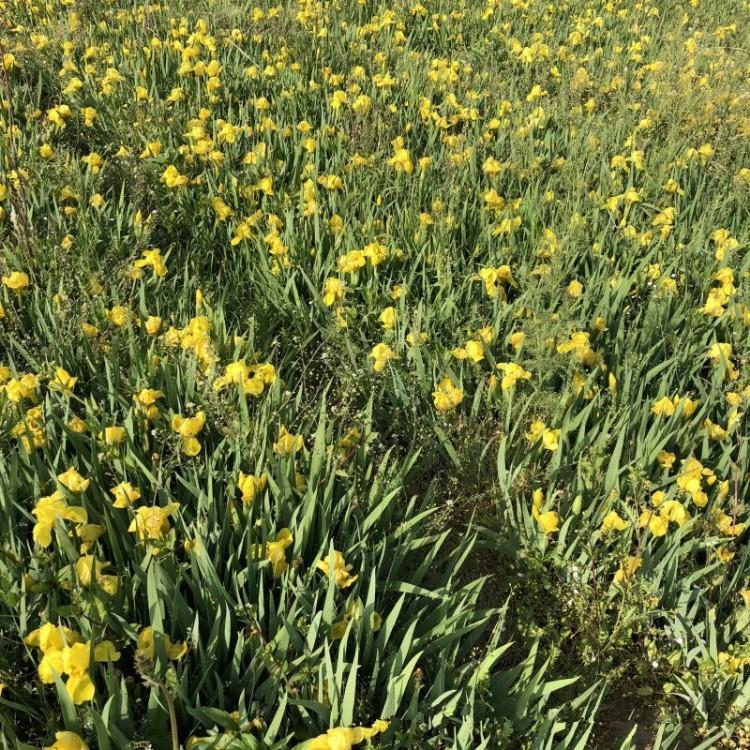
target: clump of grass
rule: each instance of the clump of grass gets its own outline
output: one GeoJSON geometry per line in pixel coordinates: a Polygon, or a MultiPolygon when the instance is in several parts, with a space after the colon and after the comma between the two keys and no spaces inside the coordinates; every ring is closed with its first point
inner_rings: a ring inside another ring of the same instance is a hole
{"type": "Polygon", "coordinates": [[[742,747],[746,740],[749,596],[746,524],[747,287],[749,164],[745,2],[669,4],[574,1],[555,9],[545,2],[293,3],[245,8],[232,1],[144,5],[6,1],[0,5],[0,638],[0,735],[6,747],[318,748],[359,744],[442,748],[636,746],[742,747]]]}

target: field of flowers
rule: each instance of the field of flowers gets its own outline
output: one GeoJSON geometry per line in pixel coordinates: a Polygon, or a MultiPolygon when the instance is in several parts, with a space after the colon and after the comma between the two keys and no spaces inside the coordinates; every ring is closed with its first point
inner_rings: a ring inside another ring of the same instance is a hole
{"type": "Polygon", "coordinates": [[[750,14],[749,0],[294,0],[254,6],[234,0],[0,0],[0,747],[4,750],[209,750],[479,749],[750,748],[750,594],[748,405],[750,398],[750,14]]]}

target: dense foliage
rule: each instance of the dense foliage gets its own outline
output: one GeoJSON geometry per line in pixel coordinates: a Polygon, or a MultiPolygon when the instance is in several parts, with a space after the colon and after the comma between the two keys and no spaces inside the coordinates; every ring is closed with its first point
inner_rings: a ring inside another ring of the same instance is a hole
{"type": "Polygon", "coordinates": [[[750,71],[747,0],[427,0],[412,2],[298,0],[253,6],[234,1],[0,0],[0,739],[3,748],[347,749],[357,745],[397,748],[750,748],[750,549],[746,545],[750,328],[750,71]]]}

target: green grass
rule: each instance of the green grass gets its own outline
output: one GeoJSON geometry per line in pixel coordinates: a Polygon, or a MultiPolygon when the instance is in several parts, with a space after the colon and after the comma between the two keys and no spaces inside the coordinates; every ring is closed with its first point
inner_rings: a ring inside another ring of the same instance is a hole
{"type": "Polygon", "coordinates": [[[749,217],[748,3],[501,0],[399,4],[301,1],[251,7],[231,1],[142,5],[0,0],[0,304],[0,736],[4,748],[52,747],[56,732],[73,731],[92,748],[337,748],[335,729],[376,727],[343,739],[394,748],[734,748],[748,745],[750,559],[746,541],[749,217]],[[78,667],[63,636],[46,658],[28,634],[49,623],[72,629],[89,648],[108,640],[120,655],[78,667]],[[171,513],[149,533],[135,534],[151,506],[171,513]],[[127,481],[141,496],[117,508],[111,490],[127,481]],[[78,493],[58,480],[72,466],[90,483],[78,493]],[[49,495],[59,504],[46,516],[49,545],[34,527],[49,495]],[[292,451],[278,449],[282,427],[302,438],[292,451]],[[243,500],[240,474],[266,478],[243,500]],[[160,391],[153,410],[133,398],[144,389],[160,391]],[[72,389],[59,388],[58,367],[78,379],[72,389]],[[106,427],[122,427],[121,442],[104,440],[106,427]],[[337,551],[350,569],[331,574],[337,551]],[[87,582],[93,561],[109,565],[87,582]],[[179,419],[204,415],[179,431],[179,419]]]}

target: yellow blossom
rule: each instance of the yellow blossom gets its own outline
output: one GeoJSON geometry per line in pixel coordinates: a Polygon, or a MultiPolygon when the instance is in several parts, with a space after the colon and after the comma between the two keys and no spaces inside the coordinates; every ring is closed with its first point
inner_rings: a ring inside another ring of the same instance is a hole
{"type": "Polygon", "coordinates": [[[516,363],[498,363],[496,367],[504,373],[501,382],[501,386],[502,390],[509,390],[513,388],[519,380],[529,380],[532,374],[516,363]]]}
{"type": "Polygon", "coordinates": [[[635,575],[642,565],[642,559],[634,556],[626,556],[621,562],[619,567],[614,576],[614,583],[622,586],[625,583],[630,581],[635,575]]]}
{"type": "MultiPolygon", "coordinates": [[[[155,657],[156,651],[154,629],[150,626],[146,626],[139,631],[137,638],[137,647],[136,654],[152,659],[155,657]]],[[[167,634],[162,634],[162,638],[167,658],[171,660],[177,660],[183,657],[187,653],[188,647],[185,642],[172,642],[170,638],[167,634]]]]}
{"type": "Polygon", "coordinates": [[[104,561],[96,560],[94,556],[90,555],[83,555],[78,560],[75,565],[76,576],[80,585],[85,588],[89,588],[94,580],[102,590],[111,595],[117,593],[119,586],[119,581],[117,576],[105,574],[101,572],[111,564],[104,561]]]}
{"type": "Polygon", "coordinates": [[[346,289],[345,283],[336,277],[329,277],[325,280],[323,292],[323,304],[329,308],[335,304],[339,305],[343,302],[346,289]]]}
{"type": "MultiPolygon", "coordinates": [[[[336,585],[341,589],[350,587],[357,579],[358,575],[351,575],[352,565],[347,565],[341,552],[334,549],[333,554],[333,575],[336,585]]],[[[317,560],[316,567],[328,577],[331,570],[329,557],[317,560]]]]}
{"type": "Polygon", "coordinates": [[[391,330],[395,327],[397,316],[396,310],[393,306],[389,306],[382,311],[379,317],[379,321],[385,330],[391,330]]]}
{"type": "Polygon", "coordinates": [[[202,448],[201,444],[196,437],[202,430],[205,424],[205,412],[199,411],[192,417],[184,417],[180,415],[173,415],[171,422],[171,427],[173,431],[180,435],[181,441],[181,451],[188,456],[193,457],[199,454],[202,448]]]}
{"type": "Polygon", "coordinates": [[[89,750],[88,746],[79,735],[74,732],[68,731],[59,731],[55,733],[55,741],[52,745],[43,747],[43,750],[89,750]]]}
{"type": "Polygon", "coordinates": [[[13,271],[11,274],[2,276],[2,282],[7,288],[17,293],[23,291],[30,283],[28,275],[25,272],[13,271]]]}
{"type": "Polygon", "coordinates": [[[66,520],[78,524],[84,524],[87,520],[87,513],[84,508],[68,506],[62,492],[58,490],[51,495],[39,499],[32,511],[37,520],[32,532],[33,539],[41,546],[47,548],[51,543],[51,533],[57,519],[66,520]]]}
{"type": "Polygon", "coordinates": [[[162,319],[157,316],[149,316],[146,320],[144,324],[147,332],[150,336],[157,336],[161,328],[162,323],[162,319]]]}
{"type": "Polygon", "coordinates": [[[377,343],[372,349],[369,356],[373,361],[373,370],[379,373],[383,371],[389,361],[397,356],[390,346],[384,343],[377,343]]]}
{"type": "Polygon", "coordinates": [[[544,511],[542,510],[544,503],[544,493],[540,488],[536,488],[532,494],[532,516],[535,520],[544,534],[549,535],[559,530],[559,516],[557,512],[552,510],[544,511]]]}
{"type": "Polygon", "coordinates": [[[113,507],[122,509],[128,507],[141,498],[141,491],[128,482],[121,482],[111,489],[110,492],[114,497],[113,507]]]}
{"type": "Polygon", "coordinates": [[[238,480],[238,487],[241,493],[243,503],[248,504],[252,503],[257,493],[262,491],[267,486],[267,478],[265,474],[261,474],[257,476],[240,472],[238,480]]]}
{"type": "Polygon", "coordinates": [[[667,396],[665,396],[653,403],[651,410],[656,416],[660,416],[671,417],[675,411],[675,406],[672,400],[667,396]]]}
{"type": "Polygon", "coordinates": [[[601,527],[601,531],[604,533],[608,533],[622,531],[627,528],[628,522],[621,517],[615,510],[608,512],[604,518],[601,527]]]}
{"type": "Polygon", "coordinates": [[[265,542],[265,551],[261,545],[256,546],[256,556],[259,558],[265,557],[271,564],[274,578],[280,577],[288,568],[288,564],[286,558],[286,550],[293,542],[293,536],[291,532],[287,527],[279,531],[273,541],[265,542]]]}
{"type": "Polygon", "coordinates": [[[166,506],[147,506],[138,508],[128,530],[132,533],[136,533],[140,541],[159,541],[164,539],[171,530],[171,525],[169,519],[179,508],[179,503],[171,503],[166,506]]]}
{"type": "Polygon", "coordinates": [[[127,434],[125,428],[118,426],[108,426],[99,434],[99,438],[107,445],[118,445],[125,441],[127,434]]]}
{"type": "Polygon", "coordinates": [[[273,443],[273,449],[276,454],[280,456],[289,457],[294,453],[302,450],[304,443],[302,435],[294,435],[288,431],[286,427],[282,425],[279,430],[278,436],[277,440],[273,443]]]}
{"type": "Polygon", "coordinates": [[[58,367],[55,371],[55,377],[50,381],[49,386],[51,389],[56,390],[66,395],[71,395],[79,378],[71,376],[63,367],[58,367]]]}
{"type": "Polygon", "coordinates": [[[85,491],[90,486],[90,479],[85,478],[73,467],[72,467],[57,476],[58,481],[72,493],[77,494],[85,491]]]}
{"type": "Polygon", "coordinates": [[[436,409],[441,412],[450,411],[459,405],[463,399],[463,390],[454,385],[453,381],[448,376],[438,384],[437,388],[433,393],[433,402],[436,409]]]}
{"type": "Polygon", "coordinates": [[[583,292],[583,286],[580,282],[576,280],[572,280],[569,284],[566,291],[570,297],[574,299],[578,299],[582,296],[583,292]]]}
{"type": "Polygon", "coordinates": [[[143,388],[136,394],[134,394],[133,399],[136,403],[145,413],[147,419],[152,420],[156,418],[159,414],[159,409],[155,403],[164,396],[163,392],[159,390],[148,388],[143,388]]]}
{"type": "Polygon", "coordinates": [[[151,267],[155,276],[162,277],[167,273],[167,269],[160,251],[158,247],[142,252],[142,258],[135,261],[133,265],[134,269],[141,269],[147,267],[151,267]]]}
{"type": "Polygon", "coordinates": [[[351,750],[353,746],[384,732],[388,727],[388,722],[378,720],[370,727],[337,728],[329,729],[323,734],[313,739],[306,750],[351,750]]]}
{"type": "Polygon", "coordinates": [[[549,429],[541,420],[535,420],[530,426],[528,430],[525,434],[526,439],[531,443],[535,443],[541,440],[542,444],[545,449],[553,452],[557,450],[559,446],[560,429],[549,429]]]}
{"type": "Polygon", "coordinates": [[[675,454],[664,450],[660,450],[656,457],[659,464],[662,468],[667,470],[671,469],[674,464],[676,460],[675,454]]]}
{"type": "Polygon", "coordinates": [[[131,316],[130,310],[124,306],[116,306],[106,311],[106,316],[108,321],[117,328],[121,328],[128,324],[131,316]]]}

